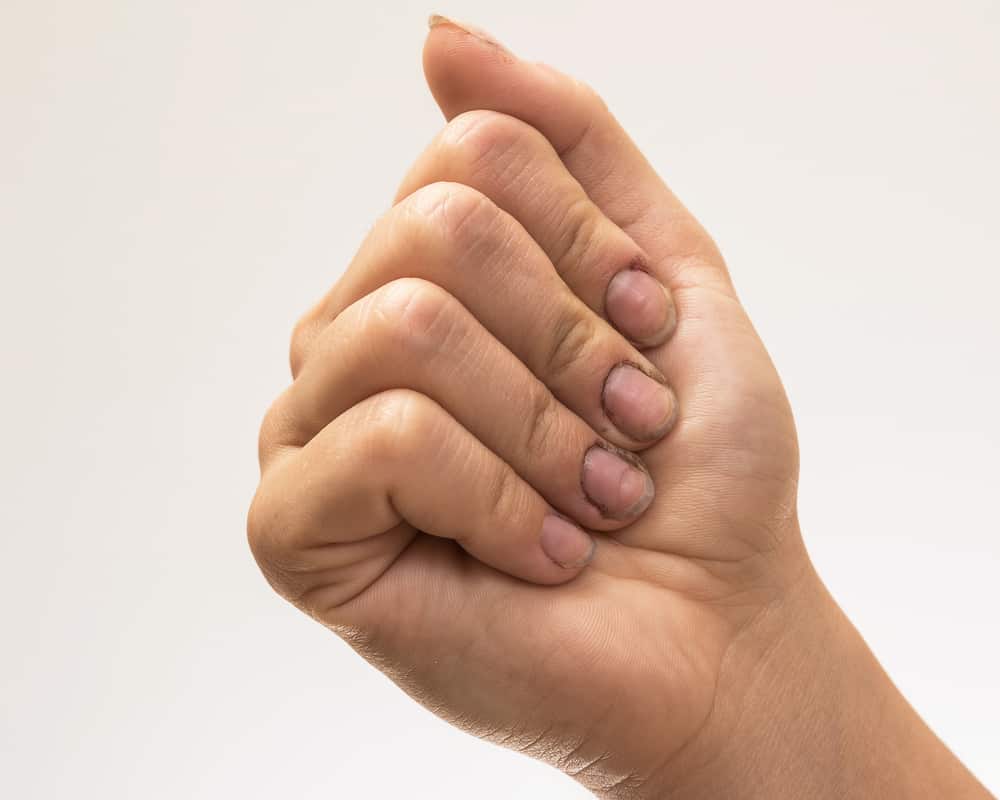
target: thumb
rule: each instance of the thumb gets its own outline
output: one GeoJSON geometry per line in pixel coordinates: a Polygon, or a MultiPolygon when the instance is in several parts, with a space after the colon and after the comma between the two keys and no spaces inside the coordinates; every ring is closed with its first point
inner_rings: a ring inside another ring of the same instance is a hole
{"type": "Polygon", "coordinates": [[[589,86],[546,65],[520,59],[489,34],[473,26],[436,15],[431,17],[423,54],[423,68],[431,92],[447,119],[473,109],[491,110],[516,117],[536,128],[545,136],[592,200],[646,252],[655,275],[672,288],[683,280],[712,284],[732,292],[723,260],[707,233],[663,182],[596,92],[589,86]]]}

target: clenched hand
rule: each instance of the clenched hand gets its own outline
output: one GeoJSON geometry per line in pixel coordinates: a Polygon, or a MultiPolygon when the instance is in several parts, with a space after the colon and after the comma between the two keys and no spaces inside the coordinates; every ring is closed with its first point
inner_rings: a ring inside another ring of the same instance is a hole
{"type": "MultiPolygon", "coordinates": [[[[424,705],[474,734],[544,759],[606,797],[842,797],[871,773],[871,749],[860,738],[862,758],[848,758],[856,729],[896,742],[901,753],[938,746],[900,698],[816,578],[802,545],[796,513],[798,453],[792,416],[777,374],[734,291],[726,266],[708,235],[670,192],[592,90],[548,67],[520,60],[485,35],[438,19],[426,42],[424,67],[432,92],[449,122],[404,179],[393,207],[374,227],[343,276],[297,326],[292,345],[293,382],[270,409],[260,434],[262,477],[249,517],[250,541],[261,568],[277,591],[333,630],[424,705]],[[864,708],[873,703],[882,715],[872,723],[864,708]]],[[[968,788],[971,778],[941,755],[935,781],[917,781],[924,790],[968,788]]]]}

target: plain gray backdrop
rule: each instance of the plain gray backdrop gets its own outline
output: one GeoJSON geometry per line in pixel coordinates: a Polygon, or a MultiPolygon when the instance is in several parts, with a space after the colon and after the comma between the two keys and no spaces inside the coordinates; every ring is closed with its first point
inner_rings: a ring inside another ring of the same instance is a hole
{"type": "Polygon", "coordinates": [[[419,57],[428,13],[436,11],[477,22],[526,57],[547,61],[595,85],[671,185],[715,235],[728,259],[739,290],[783,375],[797,415],[803,454],[801,512],[805,538],[821,573],[907,697],[993,791],[1000,789],[1000,537],[998,533],[1000,220],[1000,5],[995,0],[838,2],[461,2],[434,8],[421,3],[261,2],[246,0],[4,0],[0,5],[0,342],[3,364],[0,536],[0,795],[19,798],[586,797],[584,790],[548,768],[463,735],[422,710],[333,636],[271,594],[245,546],[244,516],[257,480],[256,433],[263,411],[287,382],[287,342],[294,320],[336,279],[373,220],[386,209],[402,173],[443,123],[423,83],[419,57]]]}

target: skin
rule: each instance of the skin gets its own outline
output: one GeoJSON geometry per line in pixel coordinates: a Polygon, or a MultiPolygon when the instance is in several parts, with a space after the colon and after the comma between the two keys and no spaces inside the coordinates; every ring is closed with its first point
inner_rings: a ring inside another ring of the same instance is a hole
{"type": "Polygon", "coordinates": [[[816,576],[803,546],[796,511],[798,452],[793,417],[777,374],[737,297],[724,262],[712,240],[666,187],[591,89],[543,65],[523,62],[479,30],[437,19],[425,44],[424,67],[431,90],[449,122],[404,178],[392,210],[378,222],[342,278],[296,327],[291,358],[294,381],[267,413],[260,438],[262,478],[247,521],[250,543],[263,572],[278,592],[341,636],[418,701],[471,733],[546,761],[606,798],[990,797],[900,696],[816,576]]]}

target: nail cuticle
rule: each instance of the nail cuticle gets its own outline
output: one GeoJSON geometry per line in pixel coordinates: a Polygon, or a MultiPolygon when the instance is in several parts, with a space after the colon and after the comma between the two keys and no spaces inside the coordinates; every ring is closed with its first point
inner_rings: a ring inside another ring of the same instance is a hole
{"type": "Polygon", "coordinates": [[[643,272],[653,277],[651,271],[645,258],[641,256],[636,256],[629,264],[627,269],[643,272]]]}

